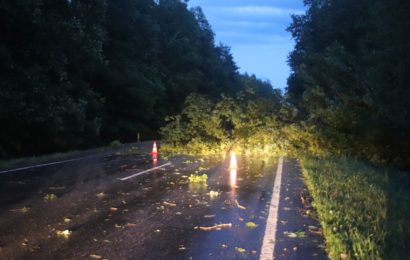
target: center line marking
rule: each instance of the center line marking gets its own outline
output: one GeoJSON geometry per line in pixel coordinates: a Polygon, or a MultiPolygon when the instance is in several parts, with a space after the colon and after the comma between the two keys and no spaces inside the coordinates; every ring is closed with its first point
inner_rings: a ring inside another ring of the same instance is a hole
{"type": "Polygon", "coordinates": [[[280,157],[276,174],[272,195],[272,199],[270,204],[269,211],[268,219],[266,225],[263,241],[261,252],[259,259],[262,260],[270,260],[274,259],[274,254],[276,238],[275,239],[277,229],[278,219],[279,202],[281,186],[283,166],[283,157],[280,157]]]}
{"type": "Polygon", "coordinates": [[[119,180],[123,181],[136,177],[149,172],[172,165],[171,162],[169,162],[167,163],[153,168],[137,173],[127,177],[122,178],[119,180]]]}

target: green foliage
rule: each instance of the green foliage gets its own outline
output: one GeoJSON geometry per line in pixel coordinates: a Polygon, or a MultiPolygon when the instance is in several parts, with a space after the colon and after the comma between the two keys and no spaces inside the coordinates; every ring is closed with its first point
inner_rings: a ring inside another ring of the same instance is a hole
{"type": "Polygon", "coordinates": [[[202,183],[206,184],[207,182],[208,176],[206,174],[200,175],[191,174],[188,178],[190,183],[202,183]]]}
{"type": "Polygon", "coordinates": [[[180,114],[172,117],[167,118],[168,124],[160,130],[166,144],[161,147],[165,151],[198,154],[206,154],[225,153],[234,148],[237,152],[244,153],[270,153],[277,154],[284,151],[284,146],[286,143],[282,137],[281,124],[277,115],[281,107],[281,98],[280,93],[274,91],[270,87],[270,93],[261,95],[258,93],[259,89],[259,85],[247,85],[244,90],[235,97],[222,96],[219,101],[213,101],[202,96],[194,94],[187,97],[184,108],[180,114]]]}
{"type": "Polygon", "coordinates": [[[53,201],[57,199],[57,196],[54,194],[46,194],[43,198],[44,201],[46,202],[53,201]]]}
{"type": "Polygon", "coordinates": [[[410,237],[410,211],[405,201],[409,201],[410,193],[407,186],[410,180],[408,173],[391,171],[366,164],[356,160],[346,159],[318,159],[310,157],[302,160],[302,166],[309,190],[314,199],[325,237],[329,254],[332,259],[339,259],[341,254],[346,254],[352,259],[405,259],[410,252],[406,242],[410,237]]]}
{"type": "Polygon", "coordinates": [[[253,222],[247,222],[245,225],[246,227],[250,229],[254,229],[255,228],[259,226],[255,223],[253,222]]]}
{"type": "Polygon", "coordinates": [[[290,57],[292,73],[288,81],[287,101],[297,109],[298,126],[309,139],[304,141],[313,145],[310,150],[329,153],[356,156],[378,162],[387,162],[406,167],[410,167],[410,104],[408,100],[410,93],[408,86],[410,78],[406,68],[410,66],[409,48],[405,43],[410,40],[407,28],[410,24],[410,3],[405,1],[360,1],[311,0],[307,2],[307,11],[305,15],[294,16],[289,29],[296,41],[296,46],[290,57]]]}
{"type": "Polygon", "coordinates": [[[110,143],[110,147],[118,147],[122,145],[122,144],[119,140],[115,140],[110,143]]]}

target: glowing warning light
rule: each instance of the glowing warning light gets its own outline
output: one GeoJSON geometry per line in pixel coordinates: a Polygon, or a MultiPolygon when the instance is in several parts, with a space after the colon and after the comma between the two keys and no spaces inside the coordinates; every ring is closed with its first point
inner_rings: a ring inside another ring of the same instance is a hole
{"type": "Polygon", "coordinates": [[[156,166],[158,161],[158,157],[157,154],[152,153],[151,155],[152,157],[152,164],[154,168],[156,166]]]}
{"type": "Polygon", "coordinates": [[[237,169],[230,169],[230,187],[234,190],[236,189],[237,185],[237,169]]]}
{"type": "Polygon", "coordinates": [[[153,146],[153,148],[151,154],[153,157],[158,155],[157,146],[156,141],[154,141],[153,146]]]}
{"type": "Polygon", "coordinates": [[[235,189],[237,185],[237,167],[238,169],[236,155],[234,151],[232,151],[231,156],[229,168],[230,172],[230,185],[232,189],[235,189]]]}
{"type": "Polygon", "coordinates": [[[237,168],[237,164],[236,155],[234,151],[232,151],[231,156],[229,169],[232,170],[237,170],[238,166],[237,168]]]}

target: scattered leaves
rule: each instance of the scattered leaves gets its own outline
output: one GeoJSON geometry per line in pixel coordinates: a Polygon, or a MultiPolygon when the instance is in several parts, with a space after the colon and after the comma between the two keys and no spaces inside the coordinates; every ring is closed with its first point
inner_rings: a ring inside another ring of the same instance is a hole
{"type": "Polygon", "coordinates": [[[191,174],[188,179],[189,179],[190,183],[206,183],[208,178],[208,176],[206,174],[200,175],[191,174]]]}
{"type": "Polygon", "coordinates": [[[215,198],[219,196],[219,192],[215,191],[210,191],[209,194],[209,196],[212,198],[210,199],[215,198]]]}

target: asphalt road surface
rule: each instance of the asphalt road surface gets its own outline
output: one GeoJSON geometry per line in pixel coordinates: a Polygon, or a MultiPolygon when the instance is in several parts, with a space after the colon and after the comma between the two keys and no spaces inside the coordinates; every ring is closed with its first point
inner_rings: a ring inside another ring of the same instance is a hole
{"type": "Polygon", "coordinates": [[[182,156],[151,158],[148,147],[145,151],[110,154],[106,153],[76,161],[0,175],[0,259],[259,259],[270,204],[277,166],[278,158],[262,158],[238,157],[238,171],[232,171],[228,169],[229,158],[195,158],[182,156]],[[206,174],[208,178],[206,185],[189,183],[190,174],[206,174]],[[171,164],[124,181],[120,179],[167,163],[171,164]]]}

